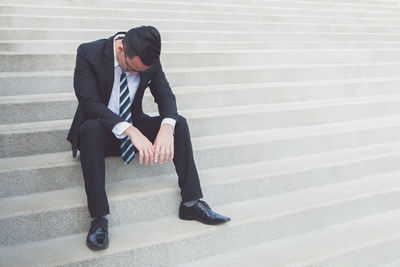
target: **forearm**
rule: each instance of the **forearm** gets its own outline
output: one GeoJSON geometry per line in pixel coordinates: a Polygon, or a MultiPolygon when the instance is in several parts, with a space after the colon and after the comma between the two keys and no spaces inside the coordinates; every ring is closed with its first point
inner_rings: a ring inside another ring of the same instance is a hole
{"type": "Polygon", "coordinates": [[[156,104],[157,103],[160,116],[164,119],[167,118],[171,118],[178,122],[178,117],[176,101],[176,97],[172,91],[168,81],[166,78],[165,74],[162,69],[161,63],[157,63],[154,67],[155,67],[155,71],[154,76],[149,84],[150,90],[155,99],[156,104]]]}
{"type": "Polygon", "coordinates": [[[83,100],[80,104],[84,115],[87,119],[97,119],[101,121],[106,128],[106,129],[111,131],[116,124],[123,122],[123,119],[119,116],[114,113],[106,106],[103,103],[99,104],[95,104],[89,103],[92,101],[90,100],[83,102],[83,100]]]}

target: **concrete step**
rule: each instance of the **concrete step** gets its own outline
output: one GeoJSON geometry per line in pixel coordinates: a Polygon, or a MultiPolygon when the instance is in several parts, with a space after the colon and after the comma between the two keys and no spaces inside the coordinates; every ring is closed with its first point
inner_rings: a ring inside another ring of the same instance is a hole
{"type": "MultiPolygon", "coordinates": [[[[357,179],[366,175],[388,173],[398,169],[397,161],[400,154],[386,145],[373,147],[379,151],[373,151],[371,146],[357,149],[308,155],[308,157],[296,157],[283,160],[268,161],[222,168],[208,169],[200,171],[203,188],[208,200],[216,204],[221,204],[278,194],[306,188],[357,179]],[[368,153],[361,156],[361,152],[368,153]],[[341,173],[339,177],[336,172],[341,173]]],[[[20,227],[24,224],[33,234],[19,233],[29,240],[29,235],[33,241],[37,233],[35,229],[39,225],[47,229],[48,233],[40,233],[41,238],[51,238],[54,233],[49,232],[65,229],[61,234],[67,234],[85,230],[87,219],[86,197],[83,184],[78,187],[17,197],[4,198],[0,200],[2,205],[0,224],[6,226],[15,224],[13,232],[21,232],[20,227]],[[49,226],[55,216],[59,218],[56,226],[49,226]],[[70,216],[75,218],[72,225],[65,216],[70,216]],[[49,203],[47,199],[57,199],[49,203]],[[25,205],[28,198],[30,205],[25,205]]],[[[134,222],[153,219],[159,216],[176,213],[179,194],[176,184],[176,175],[165,175],[159,174],[159,176],[149,176],[141,178],[136,178],[106,185],[115,224],[134,222]],[[134,208],[136,212],[130,212],[130,208],[125,208],[126,204],[134,208]],[[127,212],[131,215],[124,215],[121,209],[127,212]],[[165,203],[159,207],[157,202],[165,203]]],[[[10,241],[14,245],[21,241],[12,241],[7,239],[5,245],[10,241]]],[[[390,143],[398,149],[400,143],[390,143]]],[[[9,237],[19,239],[19,235],[9,237]]]]}
{"type": "Polygon", "coordinates": [[[126,7],[124,8],[113,6],[106,7],[90,6],[68,6],[46,5],[18,4],[0,4],[0,14],[15,15],[28,15],[49,16],[47,15],[58,16],[106,17],[125,18],[130,18],[132,13],[135,13],[135,19],[147,19],[153,17],[159,19],[168,19],[172,18],[179,19],[202,20],[212,20],[223,21],[232,20],[246,22],[264,21],[269,22],[305,22],[349,24],[353,23],[360,24],[364,23],[374,25],[394,25],[398,23],[399,19],[395,17],[369,17],[369,14],[362,16],[353,13],[346,13],[347,16],[335,14],[335,9],[331,12],[336,15],[324,14],[326,15],[302,14],[306,9],[303,7],[297,10],[292,8],[287,9],[289,14],[283,10],[274,10],[273,14],[268,8],[269,12],[259,13],[238,11],[232,12],[223,11],[173,10],[167,10],[158,8],[149,10],[126,7]]]}
{"type": "Polygon", "coordinates": [[[154,16],[159,19],[181,18],[179,19],[191,18],[203,21],[212,20],[218,22],[228,21],[257,22],[263,21],[268,22],[276,22],[287,23],[291,22],[316,23],[350,24],[379,25],[397,25],[398,21],[398,17],[396,13],[383,13],[352,11],[324,10],[316,12],[311,9],[292,9],[288,8],[280,9],[269,9],[263,13],[259,13],[238,11],[232,12],[220,11],[176,10],[154,9],[123,9],[112,7],[70,7],[68,6],[58,8],[55,6],[36,6],[26,5],[0,4],[0,14],[5,15],[43,15],[48,16],[49,14],[56,15],[59,13],[64,16],[68,16],[72,19],[82,13],[81,17],[103,17],[105,16],[113,18],[109,11],[114,10],[119,14],[118,18],[130,18],[129,14],[141,12],[134,18],[148,19],[154,16]],[[51,9],[51,13],[44,13],[46,8],[51,9]],[[129,12],[126,16],[122,14],[129,12]],[[56,11],[62,8],[61,12],[56,11]],[[72,9],[74,12],[67,12],[72,9]],[[106,15],[101,13],[105,11],[106,15]]]}
{"type": "MultiPolygon", "coordinates": [[[[238,131],[246,131],[286,127],[303,126],[313,124],[337,122],[396,115],[400,112],[398,108],[400,100],[400,94],[354,98],[344,98],[330,100],[306,101],[287,103],[278,103],[224,107],[201,109],[184,110],[179,113],[184,116],[194,125],[191,129],[191,136],[196,137],[228,133],[238,131]],[[321,121],[321,113],[326,117],[321,121]],[[245,124],[241,123],[246,120],[245,124]]],[[[68,150],[71,146],[65,141],[72,119],[63,120],[7,124],[0,125],[0,137],[2,141],[2,150],[1,157],[26,155],[55,152],[68,150]],[[42,146],[42,142],[38,142],[46,135],[47,146],[42,146]],[[21,139],[27,141],[22,143],[21,139]]],[[[149,112],[149,116],[157,116],[159,112],[149,112]]],[[[153,110],[158,109],[153,103],[153,110]]],[[[24,113],[17,113],[23,117],[24,113]]]]}
{"type": "MultiPolygon", "coordinates": [[[[178,110],[190,116],[203,112],[202,107],[212,108],[232,107],[229,109],[220,109],[219,114],[226,112],[237,114],[239,110],[243,110],[240,106],[254,107],[254,111],[269,111],[268,107],[278,110],[284,110],[288,107],[301,107],[302,103],[284,104],[280,105],[279,103],[305,101],[308,108],[312,109],[321,105],[344,104],[367,104],[364,102],[375,103],[370,108],[376,110],[375,106],[387,100],[389,105],[386,109],[380,110],[376,116],[381,115],[389,109],[390,105],[397,101],[398,97],[397,93],[400,82],[400,78],[394,77],[394,79],[372,79],[368,81],[362,80],[350,82],[343,81],[309,82],[269,83],[250,85],[237,84],[216,86],[182,87],[174,87],[174,93],[177,99],[178,110]],[[210,100],[209,93],[214,94],[210,100]],[[317,100],[323,102],[308,102],[317,100]],[[356,99],[353,97],[361,97],[356,99]]],[[[0,119],[0,124],[25,123],[39,121],[69,119],[73,117],[78,102],[75,93],[65,93],[26,95],[4,96],[0,97],[0,111],[3,115],[0,119]]],[[[144,113],[158,113],[158,109],[149,90],[146,90],[143,99],[144,113]]],[[[396,109],[390,112],[396,113],[396,109]]],[[[370,111],[367,115],[373,115],[370,111]]]]}
{"type": "Polygon", "coordinates": [[[216,266],[220,267],[227,266],[252,266],[256,267],[279,266],[285,267],[304,266],[376,266],[385,261],[398,259],[400,251],[400,229],[397,222],[400,218],[400,209],[395,210],[380,213],[336,225],[329,226],[323,229],[276,240],[259,245],[232,251],[222,255],[218,255],[201,260],[180,265],[180,267],[185,267],[216,266]]]}
{"type": "MultiPolygon", "coordinates": [[[[230,251],[250,244],[256,245],[266,241],[290,236],[300,232],[314,231],[332,225],[387,211],[399,210],[400,190],[399,172],[365,177],[344,182],[309,188],[268,197],[216,206],[215,210],[232,217],[232,222],[219,227],[206,226],[197,222],[180,221],[171,211],[166,217],[140,222],[115,224],[117,207],[113,207],[114,213],[110,223],[110,246],[107,250],[96,253],[89,251],[84,241],[86,237],[89,221],[85,228],[75,234],[71,234],[52,239],[34,242],[0,249],[0,255],[7,266],[18,265],[49,265],[73,263],[82,266],[92,264],[107,266],[111,265],[170,266],[230,251]]],[[[41,238],[49,239],[48,234],[55,230],[48,228],[57,226],[64,222],[73,224],[76,216],[67,216],[68,220],[57,220],[57,223],[48,223],[53,217],[47,213],[46,219],[40,222],[36,219],[36,225],[41,225],[36,233],[35,238],[42,234],[47,235],[41,238]]],[[[15,222],[0,229],[7,229],[20,242],[29,235],[19,236],[22,230],[32,234],[28,231],[29,224],[20,221],[21,228],[15,222]]],[[[175,200],[163,202],[156,200],[157,206],[162,203],[176,208],[178,201],[175,195],[175,200]]],[[[392,215],[389,220],[393,225],[397,218],[392,215]]],[[[125,210],[124,215],[138,213],[136,209],[130,213],[125,210]]],[[[56,234],[60,234],[66,227],[62,227],[56,234]]],[[[133,207],[125,202],[126,209],[133,207]]],[[[7,218],[1,216],[2,222],[7,218]]],[[[140,208],[142,204],[133,206],[140,208]]],[[[11,236],[6,234],[6,238],[11,236]]]]}
{"type": "MultiPolygon", "coordinates": [[[[359,12],[366,13],[385,14],[395,16],[395,12],[398,8],[397,4],[386,5],[376,4],[360,4],[354,5],[350,3],[345,4],[341,3],[325,3],[305,1],[259,1],[251,3],[247,2],[239,4],[230,2],[226,3],[209,1],[200,3],[193,1],[189,2],[185,1],[147,1],[139,0],[135,1],[129,0],[119,0],[115,1],[96,1],[96,7],[111,7],[138,6],[142,9],[149,10],[168,10],[195,11],[243,12],[257,14],[261,14],[273,11],[276,13],[283,10],[289,10],[293,9],[297,11],[299,9],[315,14],[324,14],[328,12],[336,11],[344,13],[354,13],[359,12]]],[[[72,2],[67,0],[57,1],[46,0],[38,2],[32,2],[25,0],[1,0],[0,4],[20,4],[62,6],[76,6],[82,7],[94,6],[92,1],[79,2],[77,1],[72,2]]]]}
{"type": "MultiPolygon", "coordinates": [[[[398,1],[396,0],[353,0],[350,2],[347,0],[332,0],[334,1],[326,0],[318,0],[318,3],[326,3],[324,2],[332,3],[351,4],[355,6],[358,5],[370,4],[375,5],[389,6],[393,6],[398,5],[398,1]]],[[[300,0],[303,1],[307,1],[314,2],[317,0],[300,0]]]]}
{"type": "Polygon", "coordinates": [[[217,31],[224,31],[228,30],[235,31],[244,31],[249,28],[255,31],[282,32],[284,31],[293,32],[332,32],[355,33],[400,33],[400,28],[397,24],[385,25],[347,24],[326,24],[313,22],[305,23],[298,22],[294,23],[249,21],[246,22],[233,20],[229,21],[206,20],[182,19],[164,19],[152,18],[142,19],[130,18],[71,16],[52,16],[30,15],[16,15],[0,14],[0,24],[4,27],[12,27],[19,28],[30,27],[32,28],[77,29],[81,30],[83,24],[87,28],[95,29],[116,28],[123,28],[127,25],[133,25],[143,23],[154,26],[162,32],[169,30],[176,30],[185,31],[189,30],[204,31],[210,29],[217,31]]]}
{"type": "MultiPolygon", "coordinates": [[[[242,5],[238,7],[224,6],[217,8],[209,8],[205,5],[200,3],[200,6],[180,5],[174,5],[170,2],[165,5],[160,5],[160,3],[148,5],[148,1],[139,3],[140,8],[129,8],[126,2],[119,2],[112,5],[108,4],[109,2],[96,1],[96,7],[90,4],[90,1],[70,3],[72,2],[45,0],[38,2],[29,2],[25,0],[0,0],[1,7],[24,6],[30,6],[30,12],[27,14],[38,14],[38,9],[51,8],[52,12],[46,14],[53,14],[57,7],[62,8],[68,15],[68,9],[73,8],[79,15],[79,10],[86,9],[97,10],[89,13],[96,14],[105,10],[115,10],[122,16],[127,12],[142,13],[145,18],[155,15],[160,19],[169,14],[168,18],[173,17],[178,17],[174,14],[179,13],[179,16],[185,16],[181,13],[192,14],[194,19],[197,16],[203,16],[203,18],[212,18],[217,15],[218,19],[222,19],[237,16],[239,20],[244,19],[247,15],[251,20],[260,17],[263,21],[267,15],[269,20],[271,20],[271,16],[277,19],[277,14],[281,19],[286,16],[308,16],[339,17],[346,21],[347,18],[380,19],[388,20],[390,19],[394,20],[398,19],[397,13],[398,7],[394,5],[390,8],[383,11],[376,7],[372,10],[360,10],[359,6],[355,6],[351,9],[313,8],[306,8],[302,2],[300,8],[293,7],[289,4],[282,7],[265,6],[263,7],[254,7],[242,5]],[[148,16],[149,10],[154,11],[148,16]]],[[[6,9],[1,13],[8,14],[9,9],[6,9]]],[[[108,17],[113,15],[107,12],[108,17]]],[[[84,14],[84,16],[90,16],[90,14],[84,14]]],[[[142,14],[138,14],[139,18],[142,14]]]]}
{"type": "MultiPolygon", "coordinates": [[[[71,120],[61,120],[59,121],[50,121],[31,123],[1,125],[0,129],[1,135],[1,157],[12,157],[32,155],[36,154],[58,152],[70,150],[70,144],[65,140],[71,120]],[[46,140],[46,146],[42,145],[44,140],[46,140]]],[[[292,135],[300,137],[294,133],[298,128],[292,128],[286,129],[286,127],[297,125],[290,116],[286,121],[281,122],[279,115],[275,117],[274,122],[271,123],[264,119],[265,114],[254,112],[254,114],[230,114],[216,115],[212,114],[196,116],[187,116],[191,127],[191,135],[202,140],[207,137],[200,137],[206,135],[219,134],[223,136],[233,132],[251,131],[258,130],[261,126],[265,129],[255,133],[249,132],[249,138],[264,138],[272,133],[272,136],[278,132],[285,135],[285,132],[293,132],[292,135]],[[242,120],[246,120],[246,124],[240,124],[242,120]],[[285,127],[281,129],[272,129],[275,127],[285,127]],[[260,124],[260,120],[266,122],[260,124]],[[217,124],[219,127],[212,126],[217,124]]],[[[306,132],[311,130],[310,135],[314,131],[324,130],[324,128],[349,126],[350,133],[345,132],[350,135],[364,134],[376,136],[379,143],[383,141],[382,131],[388,127],[392,130],[397,132],[399,116],[392,117],[387,117],[362,120],[356,122],[350,121],[342,122],[335,124],[329,124],[305,126],[298,126],[306,132]],[[359,128],[364,129],[359,132],[355,130],[359,128]]],[[[318,113],[315,113],[313,123],[326,122],[318,120],[318,113]]],[[[333,113],[332,122],[338,122],[333,113]]],[[[361,140],[361,142],[370,141],[369,139],[361,140]]],[[[388,136],[388,138],[393,138],[395,132],[393,132],[393,136],[388,136]]],[[[275,116],[270,114],[269,119],[275,116]]],[[[365,114],[360,115],[365,119],[365,114]]],[[[212,138],[210,141],[215,144],[212,138]]],[[[224,140],[219,140],[219,141],[224,143],[224,140]]],[[[205,111],[199,111],[200,114],[205,111]]],[[[253,112],[250,107],[250,112],[253,112]]]]}
{"type": "Polygon", "coordinates": [[[276,10],[283,9],[299,9],[303,8],[314,11],[314,14],[318,14],[320,11],[335,10],[344,12],[348,11],[371,12],[379,13],[377,12],[392,14],[400,7],[397,5],[386,6],[378,5],[357,5],[333,3],[324,3],[305,1],[260,1],[254,4],[244,3],[246,4],[232,4],[231,2],[225,3],[209,1],[200,3],[195,1],[175,1],[171,3],[167,1],[154,1],[132,0],[113,0],[104,3],[109,7],[111,2],[115,5],[137,4],[146,9],[157,8],[164,8],[167,10],[207,10],[230,11],[242,11],[258,13],[262,13],[273,8],[276,10]]]}
{"type": "MultiPolygon", "coordinates": [[[[267,0],[269,1],[261,0],[250,0],[219,1],[217,2],[209,0],[201,2],[205,5],[211,4],[215,6],[238,6],[236,5],[245,6],[270,6],[274,7],[277,5],[284,6],[288,3],[294,3],[298,5],[304,4],[303,6],[316,4],[320,6],[324,6],[331,8],[333,6],[338,7],[342,6],[353,7],[368,7],[372,6],[377,7],[394,7],[398,6],[398,0],[352,0],[351,2],[343,0],[335,0],[331,1],[325,0],[295,0],[277,1],[267,0]]],[[[86,7],[93,6],[93,2],[98,3],[102,5],[113,6],[115,2],[122,2],[117,0],[110,1],[83,1],[47,0],[30,2],[26,0],[15,0],[15,3],[22,4],[29,4],[37,6],[44,6],[52,4],[55,6],[65,6],[67,5],[79,7],[86,7]]],[[[188,1],[174,1],[174,4],[184,3],[191,4],[200,4],[194,0],[190,0],[188,1]]],[[[163,1],[145,1],[148,2],[165,4],[170,2],[165,0],[163,1]]],[[[6,3],[11,2],[8,0],[1,0],[0,3],[6,3]]],[[[143,1],[129,1],[134,3],[145,2],[143,1]]]]}
{"type": "MultiPolygon", "coordinates": [[[[257,65],[247,66],[224,66],[189,68],[174,68],[164,69],[167,78],[172,88],[183,86],[223,85],[240,83],[253,84],[257,83],[278,82],[311,81],[319,82],[318,77],[321,81],[330,80],[365,79],[384,78],[392,77],[400,75],[400,63],[392,62],[384,62],[380,63],[314,64],[296,65],[290,64],[270,66],[257,65]]],[[[0,95],[56,93],[63,92],[71,92],[71,87],[73,83],[72,75],[73,71],[48,71],[44,72],[0,72],[0,95]]]]}
{"type": "MultiPolygon", "coordinates": [[[[12,158],[6,158],[0,159],[1,172],[0,181],[0,197],[6,197],[55,190],[64,189],[75,186],[81,186],[83,181],[80,167],[79,156],[75,159],[72,158],[70,152],[63,152],[59,153],[43,154],[38,155],[12,158]]],[[[374,145],[364,148],[352,148],[347,152],[332,152],[332,156],[334,160],[363,161],[368,161],[366,164],[362,163],[359,167],[352,164],[350,169],[358,173],[365,171],[369,173],[382,172],[390,170],[398,166],[396,159],[398,151],[398,147],[396,143],[388,143],[390,144],[374,145]],[[365,155],[368,159],[363,159],[365,155]]],[[[127,171],[126,167],[122,168],[122,164],[119,157],[110,157],[106,159],[106,183],[116,182],[132,178],[131,173],[127,171]]],[[[135,165],[135,178],[140,178],[165,174],[176,173],[171,164],[164,164],[154,168],[149,168],[143,165],[135,165]]],[[[204,168],[208,168],[211,164],[197,160],[197,169],[203,171],[204,168]]],[[[346,174],[334,167],[332,174],[342,173],[338,177],[345,177],[346,174]]],[[[307,155],[302,157],[306,160],[313,156],[307,155]]],[[[292,163],[283,160],[285,166],[292,163]]],[[[271,167],[281,163],[272,163],[271,167]]],[[[331,152],[327,152],[328,157],[330,157],[331,152]]],[[[307,163],[301,161],[302,166],[307,163]]],[[[205,152],[199,154],[201,157],[205,152]]]]}
{"type": "MultiPolygon", "coordinates": [[[[269,40],[274,41],[391,41],[400,41],[400,34],[396,33],[366,33],[354,32],[350,33],[342,32],[316,32],[304,31],[300,32],[288,31],[283,31],[279,32],[275,31],[234,31],[222,30],[218,31],[214,30],[210,31],[178,30],[164,30],[161,32],[162,40],[171,41],[245,41],[265,41],[269,40]]],[[[45,39],[58,40],[79,40],[83,39],[94,40],[100,38],[108,38],[119,31],[128,30],[125,26],[116,28],[108,27],[101,29],[80,28],[79,30],[72,28],[59,28],[55,29],[51,28],[17,27],[0,27],[0,40],[41,40],[45,39]]]]}
{"type": "MultiPolygon", "coordinates": [[[[225,6],[241,6],[245,7],[247,6],[254,7],[252,6],[261,7],[280,7],[303,8],[330,9],[341,9],[345,10],[347,9],[352,10],[356,9],[363,10],[367,10],[375,8],[378,12],[382,7],[382,10],[386,10],[390,11],[390,8],[396,7],[398,6],[398,2],[394,0],[390,1],[361,1],[363,2],[347,1],[348,2],[341,1],[311,0],[313,1],[307,0],[267,0],[269,1],[261,0],[241,0],[227,1],[229,0],[215,2],[211,0],[202,1],[202,5],[225,6]]],[[[122,2],[137,3],[143,1],[121,0],[112,0],[108,3],[122,2]]],[[[179,1],[174,3],[194,4],[197,5],[200,3],[194,0],[189,0],[187,1],[179,1]]],[[[166,4],[169,1],[152,1],[166,4]]]]}
{"type": "MultiPolygon", "coordinates": [[[[218,85],[184,86],[177,86],[173,87],[174,94],[182,100],[187,95],[195,95],[196,99],[203,99],[208,101],[207,104],[212,107],[222,106],[221,104],[227,105],[223,100],[236,94],[244,92],[240,101],[228,105],[252,104],[257,104],[275,102],[285,102],[322,99],[387,94],[393,94],[398,93],[400,78],[396,76],[389,77],[372,77],[360,79],[320,80],[299,81],[277,82],[258,83],[236,84],[229,83],[218,85]],[[252,95],[256,93],[258,98],[249,100],[247,94],[252,95]],[[211,100],[207,95],[211,92],[216,93],[211,100]],[[221,92],[225,92],[223,97],[217,96],[221,92]],[[227,96],[226,91],[232,92],[227,96]],[[215,103],[213,99],[219,99],[215,103]],[[264,94],[267,89],[268,94],[264,94]],[[253,91],[262,91],[257,93],[253,91]]],[[[2,90],[1,104],[5,104],[9,102],[15,104],[23,102],[27,105],[32,102],[41,99],[46,102],[46,99],[53,97],[56,93],[30,95],[21,95],[25,92],[18,91],[2,90]]],[[[67,92],[60,92],[68,101],[72,99],[77,100],[71,87],[67,92]]],[[[178,104],[185,108],[202,108],[194,103],[190,106],[184,106],[186,101],[179,101],[178,104]]],[[[146,89],[143,101],[147,101],[148,91],[146,89]]],[[[144,109],[148,106],[144,104],[144,109]]]]}
{"type": "MultiPolygon", "coordinates": [[[[173,51],[178,51],[182,52],[189,51],[233,50],[248,50],[275,49],[310,49],[314,50],[321,49],[393,49],[400,49],[400,42],[376,41],[365,41],[361,42],[353,41],[311,41],[313,42],[297,41],[290,42],[282,41],[254,41],[250,42],[244,41],[182,41],[178,42],[170,41],[163,41],[163,53],[173,51]]],[[[0,53],[6,52],[23,53],[41,53],[45,51],[48,53],[56,53],[75,52],[79,44],[91,41],[89,40],[4,40],[0,40],[0,53]]]]}
{"type": "Polygon", "coordinates": [[[95,29],[116,28],[123,28],[127,25],[133,25],[143,23],[154,26],[162,32],[169,30],[179,30],[183,31],[188,30],[204,31],[210,29],[217,31],[224,31],[228,30],[235,31],[244,31],[249,28],[255,31],[282,32],[282,31],[295,32],[332,32],[355,33],[400,33],[400,27],[396,24],[383,25],[349,24],[339,24],[335,23],[327,24],[312,22],[307,23],[301,22],[290,23],[276,22],[245,21],[247,22],[233,20],[229,21],[206,20],[182,19],[170,19],[146,18],[146,19],[105,17],[67,16],[16,15],[0,14],[0,24],[4,27],[12,27],[19,28],[28,27],[35,28],[76,29],[82,30],[82,24],[87,28],[95,29]]]}
{"type": "MultiPolygon", "coordinates": [[[[400,258],[398,258],[392,261],[389,261],[385,263],[377,265],[377,267],[396,267],[400,265],[400,258]]],[[[397,244],[396,247],[398,246],[397,244]]]]}
{"type": "MultiPolygon", "coordinates": [[[[304,49],[295,49],[291,50],[283,49],[275,50],[244,50],[206,51],[168,52],[162,53],[160,57],[164,68],[204,67],[215,66],[239,66],[254,65],[255,62],[261,62],[267,66],[275,66],[281,64],[324,64],[329,63],[333,64],[356,63],[369,63],[392,62],[396,63],[400,62],[400,49],[320,49],[316,50],[304,49]]],[[[0,72],[26,71],[28,69],[32,71],[62,71],[73,70],[75,66],[76,56],[76,52],[56,53],[41,52],[43,53],[4,52],[0,54],[0,61],[5,63],[0,66],[0,72]],[[23,70],[20,66],[24,66],[23,70]]]]}

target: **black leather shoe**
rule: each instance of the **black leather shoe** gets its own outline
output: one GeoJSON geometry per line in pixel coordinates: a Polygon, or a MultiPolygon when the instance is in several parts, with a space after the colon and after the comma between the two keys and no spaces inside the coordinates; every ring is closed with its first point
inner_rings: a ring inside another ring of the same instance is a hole
{"type": "Polygon", "coordinates": [[[109,243],[108,234],[108,220],[104,218],[100,217],[96,217],[91,223],[91,226],[88,233],[87,238],[87,242],[86,242],[88,247],[93,250],[99,250],[108,248],[109,243]]]}
{"type": "Polygon", "coordinates": [[[213,225],[220,224],[232,220],[228,217],[226,217],[218,214],[211,210],[209,206],[206,202],[201,200],[197,200],[195,204],[189,207],[184,206],[182,201],[179,208],[179,218],[185,220],[197,220],[203,223],[213,225]]]}

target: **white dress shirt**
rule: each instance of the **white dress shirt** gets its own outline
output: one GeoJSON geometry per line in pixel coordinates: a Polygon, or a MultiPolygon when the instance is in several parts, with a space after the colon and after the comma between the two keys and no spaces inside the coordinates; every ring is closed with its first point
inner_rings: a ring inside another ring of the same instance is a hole
{"type": "MultiPolygon", "coordinates": [[[[114,82],[111,95],[109,100],[108,107],[111,111],[118,115],[119,115],[120,93],[119,83],[122,72],[123,71],[119,65],[116,55],[115,46],[115,40],[119,37],[124,36],[124,34],[120,34],[115,36],[113,44],[114,60],[114,82]]],[[[126,72],[128,86],[131,104],[132,103],[136,94],[140,81],[140,76],[138,72],[134,75],[128,72],[126,72]]],[[[131,124],[125,121],[116,124],[113,128],[112,131],[117,138],[122,139],[126,137],[123,133],[131,124]]],[[[172,125],[173,129],[173,135],[175,127],[176,120],[171,118],[164,118],[160,124],[166,123],[172,125]]]]}

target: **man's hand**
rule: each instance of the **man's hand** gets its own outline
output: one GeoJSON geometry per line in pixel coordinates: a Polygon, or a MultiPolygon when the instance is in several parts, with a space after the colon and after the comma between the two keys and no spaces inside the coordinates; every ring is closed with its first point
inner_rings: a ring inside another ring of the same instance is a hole
{"type": "Polygon", "coordinates": [[[141,133],[137,128],[131,125],[122,133],[130,137],[130,139],[134,146],[138,149],[140,157],[139,158],[139,163],[142,164],[143,162],[143,157],[145,157],[145,165],[147,165],[149,161],[149,159],[152,166],[153,164],[154,154],[154,150],[153,145],[148,138],[141,133]]]}
{"type": "Polygon", "coordinates": [[[174,154],[174,145],[173,126],[169,124],[163,123],[165,124],[161,124],[160,129],[154,143],[154,162],[157,162],[159,154],[160,156],[160,164],[165,163],[169,160],[168,159],[170,155],[172,161],[174,154]],[[164,160],[165,157],[165,162],[164,160]]]}

